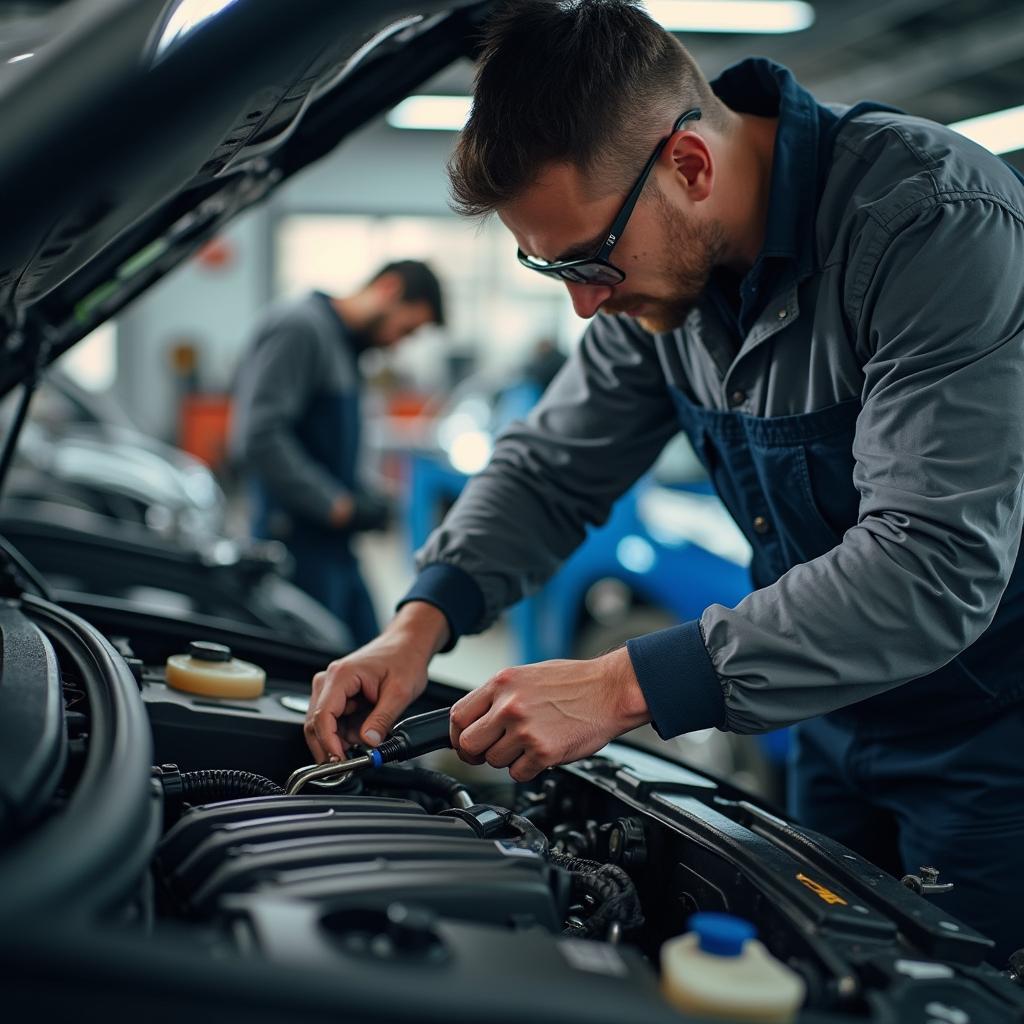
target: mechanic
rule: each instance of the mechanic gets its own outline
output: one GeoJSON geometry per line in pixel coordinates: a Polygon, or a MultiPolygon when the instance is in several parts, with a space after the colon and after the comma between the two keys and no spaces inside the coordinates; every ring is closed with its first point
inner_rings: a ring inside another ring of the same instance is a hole
{"type": "Polygon", "coordinates": [[[418,556],[419,576],[380,639],[315,676],[306,736],[317,759],[337,757],[354,737],[373,744],[425,685],[428,661],[548,578],[682,427],[752,548],[754,592],[733,608],[712,605],[696,620],[641,637],[599,658],[507,668],[454,704],[452,742],[466,760],[507,767],[516,781],[598,750],[615,736],[649,721],[663,739],[712,726],[747,734],[796,723],[790,807],[796,819],[847,844],[895,875],[933,863],[956,888],[938,904],[997,940],[996,963],[1024,942],[1024,573],[1018,561],[1024,506],[1024,186],[1009,165],[948,129],[873,103],[844,108],[819,104],[783,67],[761,58],[738,63],[710,84],[676,40],[627,0],[523,1],[506,7],[490,24],[477,74],[473,109],[449,166],[456,209],[471,216],[495,212],[515,238],[523,266],[564,281],[578,315],[594,318],[579,347],[525,423],[513,425],[418,556]]]}
{"type": "Polygon", "coordinates": [[[390,348],[426,323],[443,324],[442,292],[437,278],[425,263],[408,260],[387,264],[358,292],[337,298],[318,291],[271,309],[262,321],[238,375],[230,437],[230,452],[249,478],[253,536],[284,541],[295,561],[294,581],[348,625],[357,646],[368,642],[379,633],[376,615],[349,541],[355,532],[384,527],[389,514],[386,499],[359,486],[358,458],[361,432],[359,355],[369,347],[390,348]]]}

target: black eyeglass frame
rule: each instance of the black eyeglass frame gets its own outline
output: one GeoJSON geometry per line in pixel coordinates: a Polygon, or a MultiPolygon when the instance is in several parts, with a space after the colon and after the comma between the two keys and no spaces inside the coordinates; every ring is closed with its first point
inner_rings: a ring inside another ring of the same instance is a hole
{"type": "Polygon", "coordinates": [[[524,253],[521,248],[517,249],[517,258],[521,265],[539,273],[576,283],[606,285],[615,285],[625,280],[626,274],[610,262],[609,258],[624,230],[649,176],[669,139],[689,120],[701,119],[701,108],[691,108],[677,119],[670,134],[661,139],[652,153],[615,218],[603,243],[593,255],[575,259],[547,262],[541,261],[524,253]],[[581,271],[583,267],[600,268],[601,273],[594,277],[588,277],[581,271]]]}

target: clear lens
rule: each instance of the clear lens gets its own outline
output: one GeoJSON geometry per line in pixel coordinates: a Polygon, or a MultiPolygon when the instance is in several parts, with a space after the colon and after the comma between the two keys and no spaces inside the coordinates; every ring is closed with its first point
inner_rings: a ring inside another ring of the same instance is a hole
{"type": "Polygon", "coordinates": [[[519,250],[517,254],[520,263],[528,268],[542,273],[547,272],[551,264],[542,258],[527,254],[519,250]]]}
{"type": "Polygon", "coordinates": [[[613,267],[600,263],[592,263],[582,263],[578,265],[564,268],[558,271],[559,276],[566,280],[576,283],[596,285],[614,285],[624,280],[624,274],[613,267]]]}
{"type": "Polygon", "coordinates": [[[537,272],[575,283],[598,285],[615,285],[624,280],[625,274],[609,264],[596,261],[583,260],[566,265],[557,263],[549,263],[539,258],[525,254],[520,249],[518,256],[520,263],[524,266],[537,272]]]}

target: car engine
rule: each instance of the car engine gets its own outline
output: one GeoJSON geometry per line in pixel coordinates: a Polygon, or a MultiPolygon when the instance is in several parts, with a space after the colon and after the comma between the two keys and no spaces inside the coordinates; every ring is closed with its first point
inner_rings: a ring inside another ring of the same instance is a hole
{"type": "MultiPolygon", "coordinates": [[[[86,998],[92,1015],[170,1020],[218,1007],[218,1020],[293,1020],[306,1013],[400,1021],[668,1021],[684,1019],[660,994],[658,950],[698,911],[726,911],[751,921],[771,955],[799,974],[807,991],[798,1020],[977,1024],[1024,1019],[1024,994],[1013,966],[1003,972],[985,961],[992,944],[921,893],[935,880],[899,881],[826,837],[805,830],[731,785],[624,742],[517,786],[502,771],[470,768],[444,751],[288,796],[281,784],[307,757],[301,727],[307,680],[330,654],[276,646],[229,634],[203,638],[229,644],[267,669],[267,689],[256,699],[232,700],[188,694],[167,685],[165,660],[188,644],[170,622],[109,613],[90,624],[42,598],[22,594],[0,605],[3,662],[0,697],[0,971],[8,1004],[37,1019],[76,1012],[86,998]]],[[[458,692],[432,683],[416,711],[449,705],[458,692]]]]}

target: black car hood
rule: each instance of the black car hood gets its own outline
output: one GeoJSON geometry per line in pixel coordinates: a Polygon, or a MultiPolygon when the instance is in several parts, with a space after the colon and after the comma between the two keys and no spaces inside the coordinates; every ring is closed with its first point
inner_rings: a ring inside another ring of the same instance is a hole
{"type": "Polygon", "coordinates": [[[467,0],[292,0],[81,0],[65,4],[47,19],[48,34],[32,57],[4,67],[0,83],[0,189],[3,229],[0,233],[0,397],[40,366],[47,364],[184,260],[228,221],[455,59],[470,52],[478,25],[492,4],[467,0]]]}

